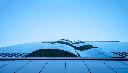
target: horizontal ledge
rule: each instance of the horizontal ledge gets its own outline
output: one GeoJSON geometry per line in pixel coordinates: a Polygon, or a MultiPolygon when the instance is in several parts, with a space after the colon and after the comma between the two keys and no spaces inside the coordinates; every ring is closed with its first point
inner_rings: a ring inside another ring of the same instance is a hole
{"type": "Polygon", "coordinates": [[[128,58],[92,58],[78,57],[23,57],[21,58],[0,58],[0,60],[110,60],[123,61],[128,61],[128,58]]]}

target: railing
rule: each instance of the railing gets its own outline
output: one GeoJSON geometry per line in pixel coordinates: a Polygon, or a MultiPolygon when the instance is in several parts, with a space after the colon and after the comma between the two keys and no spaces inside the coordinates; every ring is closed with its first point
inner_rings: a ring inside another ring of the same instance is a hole
{"type": "Polygon", "coordinates": [[[0,57],[25,57],[30,53],[0,53],[0,57]]]}
{"type": "Polygon", "coordinates": [[[26,57],[12,58],[7,57],[9,58],[2,57],[4,58],[0,58],[0,60],[111,60],[115,61],[113,60],[118,61],[128,61],[128,58],[92,58],[78,57],[26,57]]]}

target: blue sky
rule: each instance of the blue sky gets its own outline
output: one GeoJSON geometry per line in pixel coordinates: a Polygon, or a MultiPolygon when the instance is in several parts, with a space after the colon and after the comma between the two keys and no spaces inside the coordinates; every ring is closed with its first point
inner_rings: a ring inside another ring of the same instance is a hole
{"type": "Polygon", "coordinates": [[[67,38],[71,40],[76,40],[93,41],[97,40],[100,41],[106,40],[104,41],[114,40],[118,40],[123,42],[127,42],[128,40],[128,0],[0,0],[0,46],[4,46],[16,44],[31,42],[42,41],[53,40],[57,40],[63,38],[67,38]]]}

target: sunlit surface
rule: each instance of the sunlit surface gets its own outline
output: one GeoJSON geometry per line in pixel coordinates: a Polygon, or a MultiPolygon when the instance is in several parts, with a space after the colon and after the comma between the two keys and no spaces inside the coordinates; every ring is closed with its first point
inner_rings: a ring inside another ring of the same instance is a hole
{"type": "Polygon", "coordinates": [[[30,43],[18,45],[11,46],[5,47],[0,48],[0,55],[1,59],[3,57],[24,57],[28,54],[41,49],[56,49],[66,51],[78,56],[79,57],[95,58],[128,58],[128,43],[126,42],[115,42],[117,41],[113,42],[115,41],[111,42],[113,41],[107,42],[108,41],[104,42],[106,41],[102,42],[84,42],[78,41],[74,42],[67,40],[69,41],[65,40],[67,41],[63,40],[58,40],[62,42],[63,43],[61,43],[57,41],[47,42],[40,42],[30,43]],[[82,50],[77,49],[74,47],[79,47],[81,46],[88,45],[88,44],[93,46],[98,48],[93,48],[82,50]]]}
{"type": "Polygon", "coordinates": [[[61,43],[56,41],[50,42],[39,42],[24,44],[11,46],[5,47],[0,48],[0,73],[127,73],[128,71],[128,43],[126,42],[116,42],[112,41],[106,42],[80,42],[82,41],[73,42],[71,41],[59,40],[62,41],[61,43]],[[56,49],[61,50],[72,53],[73,54],[77,56],[78,57],[69,57],[65,55],[65,57],[38,57],[28,57],[25,55],[32,53],[32,52],[40,50],[41,49],[56,49]],[[89,45],[87,44],[94,46],[94,48],[89,48],[85,47],[84,50],[76,49],[76,47],[84,46],[85,45],[89,45]]]}
{"type": "Polygon", "coordinates": [[[100,60],[102,61],[98,60],[13,60],[9,61],[0,61],[0,73],[127,73],[128,71],[128,61],[110,61],[100,60]]]}

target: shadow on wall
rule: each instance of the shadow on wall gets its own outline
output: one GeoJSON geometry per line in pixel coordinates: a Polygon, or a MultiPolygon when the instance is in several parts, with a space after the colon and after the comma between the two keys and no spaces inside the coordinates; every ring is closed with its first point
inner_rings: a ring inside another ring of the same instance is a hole
{"type": "Polygon", "coordinates": [[[27,55],[26,57],[78,57],[78,56],[74,54],[63,50],[55,49],[40,49],[38,50],[33,52],[27,55]]]}

